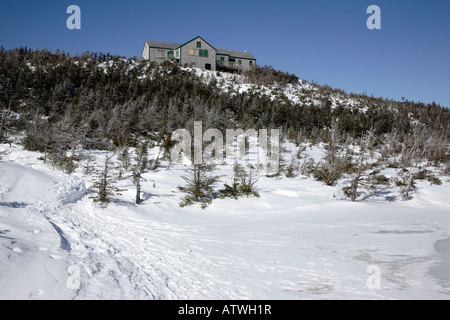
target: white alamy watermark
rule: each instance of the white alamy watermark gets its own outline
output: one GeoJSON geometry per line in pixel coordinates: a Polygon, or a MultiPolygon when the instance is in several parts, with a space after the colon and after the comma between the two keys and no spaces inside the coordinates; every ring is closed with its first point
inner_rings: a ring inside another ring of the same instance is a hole
{"type": "Polygon", "coordinates": [[[173,132],[171,140],[177,142],[171,152],[171,160],[175,163],[183,163],[183,156],[196,165],[207,163],[224,164],[228,164],[232,165],[236,163],[245,164],[251,164],[257,166],[264,166],[267,170],[269,174],[278,172],[279,168],[280,152],[280,129],[271,129],[269,138],[267,129],[249,129],[245,131],[242,129],[225,129],[225,138],[224,140],[223,132],[217,129],[209,129],[203,132],[202,121],[194,122],[194,136],[186,129],[178,129],[173,132]],[[204,147],[204,143],[209,143],[205,146],[204,147]]]}
{"type": "Polygon", "coordinates": [[[76,265],[72,265],[67,268],[67,273],[68,271],[69,276],[66,282],[66,285],[69,290],[79,290],[81,286],[81,272],[80,268],[76,265]]]}
{"type": "Polygon", "coordinates": [[[375,265],[371,265],[367,267],[366,273],[370,275],[367,280],[366,284],[369,289],[373,289],[380,290],[381,288],[381,270],[379,266],[375,265]]]}
{"type": "Polygon", "coordinates": [[[371,15],[367,20],[366,24],[368,29],[370,30],[374,30],[375,29],[380,30],[381,28],[381,10],[379,6],[376,5],[372,5],[367,8],[367,14],[371,14],[371,15]]]}
{"type": "MultiPolygon", "coordinates": [[[[367,8],[366,13],[371,15],[366,21],[366,25],[369,30],[375,30],[373,29],[380,30],[381,28],[381,8],[377,5],[371,5],[367,8]]],[[[81,8],[77,5],[71,5],[67,8],[66,13],[70,15],[66,23],[68,30],[72,30],[76,29],[79,30],[81,29],[81,8]]]]}
{"type": "Polygon", "coordinates": [[[76,29],[79,30],[81,29],[81,10],[79,6],[75,5],[71,5],[67,8],[66,12],[67,14],[71,14],[68,18],[66,22],[67,28],[70,30],[76,29]]]}

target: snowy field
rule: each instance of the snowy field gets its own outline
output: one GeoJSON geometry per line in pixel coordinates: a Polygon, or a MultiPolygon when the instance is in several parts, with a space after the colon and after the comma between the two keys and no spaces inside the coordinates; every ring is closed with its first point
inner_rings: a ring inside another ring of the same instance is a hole
{"type": "Polygon", "coordinates": [[[293,179],[261,177],[258,183],[261,198],[215,200],[207,209],[202,210],[196,205],[184,208],[178,206],[183,195],[176,188],[184,182],[179,176],[185,168],[178,166],[146,174],[142,188],[144,202],[138,206],[133,203],[134,186],[125,179],[119,187],[129,189],[105,209],[98,208],[89,197],[91,181],[79,171],[69,176],[37,159],[41,154],[24,151],[20,145],[0,145],[0,299],[450,299],[450,185],[445,178],[440,186],[421,185],[412,201],[367,201],[355,203],[333,199],[334,189],[316,181],[299,177],[293,179]],[[379,287],[370,285],[374,275],[372,269],[380,270],[379,287]]]}

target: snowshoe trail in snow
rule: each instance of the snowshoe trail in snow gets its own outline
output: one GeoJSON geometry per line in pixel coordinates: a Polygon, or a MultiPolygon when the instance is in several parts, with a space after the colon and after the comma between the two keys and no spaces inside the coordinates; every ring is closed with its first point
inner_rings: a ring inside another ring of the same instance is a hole
{"type": "Polygon", "coordinates": [[[6,228],[5,221],[8,225],[8,236],[0,238],[1,273],[0,282],[1,286],[0,297],[6,299],[40,299],[53,298],[58,296],[62,298],[70,298],[71,293],[67,292],[64,282],[67,277],[64,260],[68,255],[61,247],[60,237],[46,215],[54,202],[54,188],[56,181],[52,176],[29,167],[21,165],[8,163],[0,163],[2,194],[2,204],[0,208],[0,230],[6,228]]]}

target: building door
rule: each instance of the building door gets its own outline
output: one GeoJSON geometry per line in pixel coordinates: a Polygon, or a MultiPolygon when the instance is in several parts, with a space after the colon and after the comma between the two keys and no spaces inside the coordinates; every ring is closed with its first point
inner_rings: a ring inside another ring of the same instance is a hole
{"type": "Polygon", "coordinates": [[[207,70],[211,70],[211,64],[206,63],[205,65],[205,69],[207,70]]]}

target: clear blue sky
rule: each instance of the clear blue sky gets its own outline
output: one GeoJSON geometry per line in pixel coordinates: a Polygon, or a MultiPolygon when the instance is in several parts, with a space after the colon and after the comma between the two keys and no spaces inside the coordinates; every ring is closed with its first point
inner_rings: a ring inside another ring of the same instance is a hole
{"type": "Polygon", "coordinates": [[[129,0],[125,1],[85,0],[52,0],[46,1],[0,0],[0,44],[7,49],[20,47],[58,49],[74,55],[85,51],[98,52],[108,52],[128,57],[140,55],[145,40],[153,40],[183,43],[199,35],[218,48],[252,52],[260,65],[271,65],[275,68],[295,74],[301,78],[343,89],[348,92],[366,93],[398,100],[404,97],[412,101],[435,102],[450,108],[450,0],[417,1],[413,0],[341,0],[337,1],[313,0],[247,0],[199,1],[129,0]],[[370,30],[366,28],[367,7],[374,4],[381,8],[382,30],[370,30]],[[66,26],[67,15],[66,10],[71,3],[81,7],[81,30],[68,30],[66,26]]]}

